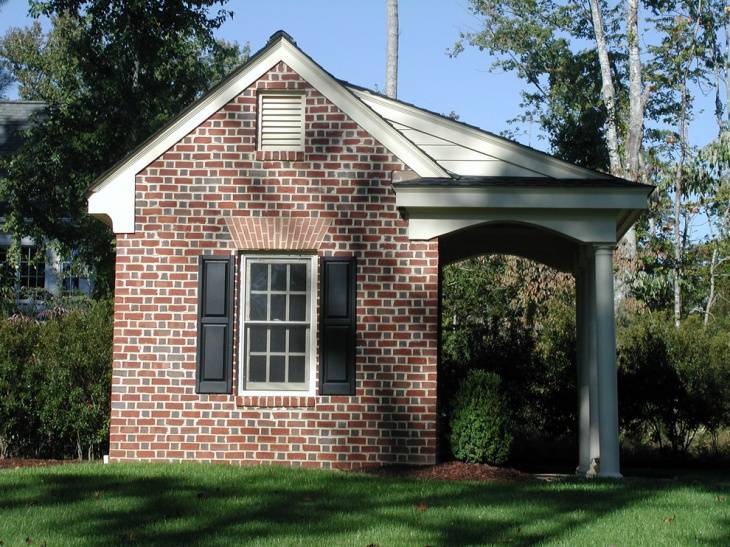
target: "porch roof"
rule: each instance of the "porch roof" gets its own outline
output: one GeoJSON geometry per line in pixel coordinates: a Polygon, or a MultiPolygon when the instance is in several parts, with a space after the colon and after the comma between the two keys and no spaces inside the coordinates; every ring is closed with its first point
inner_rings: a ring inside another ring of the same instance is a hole
{"type": "Polygon", "coordinates": [[[586,243],[616,243],[648,206],[647,199],[654,189],[651,185],[636,183],[615,177],[582,178],[481,176],[449,178],[417,178],[393,181],[397,204],[409,217],[409,238],[414,239],[429,239],[442,236],[483,223],[527,224],[553,231],[577,242],[586,243]]]}

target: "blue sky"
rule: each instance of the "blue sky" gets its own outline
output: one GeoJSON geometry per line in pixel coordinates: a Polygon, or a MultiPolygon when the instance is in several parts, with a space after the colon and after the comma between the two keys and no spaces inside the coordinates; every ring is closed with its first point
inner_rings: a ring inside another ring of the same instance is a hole
{"type": "MultiPolygon", "coordinates": [[[[508,128],[508,121],[519,114],[521,82],[511,74],[495,73],[488,70],[490,62],[486,54],[470,47],[456,58],[449,58],[446,52],[458,38],[460,32],[479,29],[479,21],[469,12],[467,0],[400,0],[400,49],[398,98],[441,113],[457,112],[461,120],[494,132],[500,132],[508,128]]],[[[230,0],[225,8],[235,13],[217,33],[220,37],[230,41],[249,42],[253,51],[262,47],[273,32],[281,28],[292,35],[302,49],[335,76],[366,87],[383,89],[386,35],[385,18],[385,0],[276,0],[258,1],[230,0]]],[[[31,22],[25,0],[9,0],[0,10],[0,36],[12,27],[25,26],[31,22]]],[[[711,112],[702,114],[692,127],[691,140],[705,144],[714,134],[711,112]]],[[[521,142],[542,149],[547,145],[538,139],[536,128],[519,136],[521,142]]]]}

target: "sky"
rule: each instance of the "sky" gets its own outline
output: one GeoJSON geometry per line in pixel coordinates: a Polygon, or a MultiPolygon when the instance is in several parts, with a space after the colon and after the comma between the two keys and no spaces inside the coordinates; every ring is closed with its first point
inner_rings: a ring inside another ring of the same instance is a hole
{"type": "MultiPolygon", "coordinates": [[[[512,74],[489,71],[490,60],[486,53],[469,47],[456,58],[450,58],[447,53],[462,32],[479,30],[479,20],[469,12],[467,0],[399,0],[400,35],[398,98],[439,113],[457,112],[460,120],[496,133],[509,129],[508,121],[519,114],[520,92],[524,85],[512,74]]],[[[269,36],[279,29],[287,31],[302,49],[333,75],[358,85],[380,90],[384,89],[386,34],[386,0],[230,0],[224,8],[235,13],[216,33],[222,39],[250,44],[252,53],[264,46],[269,36]]],[[[11,27],[25,26],[31,23],[26,0],[9,0],[0,10],[0,37],[11,27]]],[[[715,135],[710,100],[703,102],[709,107],[690,128],[691,141],[704,144],[715,135]]],[[[545,150],[548,146],[539,136],[539,130],[528,128],[516,138],[522,143],[545,150]]]]}

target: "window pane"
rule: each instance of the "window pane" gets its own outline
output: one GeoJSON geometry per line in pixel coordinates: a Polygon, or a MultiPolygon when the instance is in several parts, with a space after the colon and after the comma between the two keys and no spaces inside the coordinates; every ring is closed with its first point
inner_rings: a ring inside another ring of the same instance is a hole
{"type": "Polygon", "coordinates": [[[306,316],[306,295],[290,295],[289,318],[290,321],[304,321],[306,316]]]}
{"type": "Polygon", "coordinates": [[[286,320],[286,295],[272,294],[271,297],[271,320],[286,320]]]}
{"type": "Polygon", "coordinates": [[[294,327],[289,329],[289,353],[304,353],[306,348],[306,327],[294,327]]]}
{"type": "Polygon", "coordinates": [[[266,356],[251,356],[250,359],[249,381],[254,382],[266,382],[266,356]]]}
{"type": "Polygon", "coordinates": [[[285,342],[286,342],[286,327],[274,327],[270,329],[270,345],[269,352],[277,352],[284,353],[286,350],[285,342]]]}
{"type": "Polygon", "coordinates": [[[300,382],[300,383],[305,381],[305,357],[293,356],[289,358],[289,382],[300,382]]]}
{"type": "Polygon", "coordinates": [[[285,382],[285,356],[270,356],[270,371],[269,382],[285,382]]]}
{"type": "Polygon", "coordinates": [[[252,290],[266,290],[268,287],[267,283],[268,271],[268,265],[260,263],[251,263],[251,275],[250,286],[252,290]]]}
{"type": "Polygon", "coordinates": [[[267,320],[267,294],[250,294],[250,320],[267,320]]]}
{"type": "Polygon", "coordinates": [[[250,352],[266,352],[267,349],[266,344],[266,337],[267,335],[265,327],[249,327],[249,343],[248,347],[250,352]]]}
{"type": "Polygon", "coordinates": [[[306,264],[292,264],[290,267],[290,290],[295,291],[306,291],[306,264]]]}
{"type": "Polygon", "coordinates": [[[282,291],[286,290],[286,278],[287,264],[279,263],[273,263],[271,266],[271,273],[272,277],[271,284],[271,290],[278,290],[282,291]]]}

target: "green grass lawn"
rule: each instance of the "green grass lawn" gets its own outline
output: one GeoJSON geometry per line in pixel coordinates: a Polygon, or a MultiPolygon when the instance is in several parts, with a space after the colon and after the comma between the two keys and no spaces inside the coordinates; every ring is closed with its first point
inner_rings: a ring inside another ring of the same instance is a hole
{"type": "Polygon", "coordinates": [[[616,482],[569,479],[548,483],[535,480],[499,483],[443,482],[373,477],[362,474],[263,467],[247,468],[197,464],[91,464],[0,471],[0,546],[26,545],[26,537],[35,545],[140,544],[189,545],[193,544],[316,545],[428,545],[549,543],[579,545],[730,544],[730,484],[730,475],[696,474],[673,480],[631,478],[616,482]]]}

